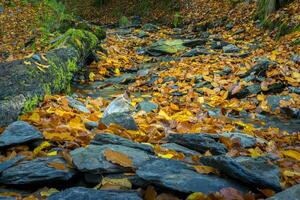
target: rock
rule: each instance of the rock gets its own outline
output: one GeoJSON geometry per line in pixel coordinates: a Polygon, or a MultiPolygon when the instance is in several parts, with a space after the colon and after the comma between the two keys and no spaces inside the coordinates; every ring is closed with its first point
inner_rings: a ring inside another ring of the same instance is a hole
{"type": "Polygon", "coordinates": [[[282,192],[278,193],[271,197],[266,199],[267,200],[300,200],[300,184],[296,184],[298,185],[295,185],[287,189],[282,192]]]}
{"type": "Polygon", "coordinates": [[[116,124],[128,130],[138,130],[138,127],[133,117],[126,113],[113,113],[111,114],[106,116],[101,119],[101,122],[107,126],[109,126],[111,124],[116,124]]]}
{"type": "Polygon", "coordinates": [[[251,186],[263,188],[270,188],[279,191],[281,190],[280,181],[280,171],[278,167],[274,165],[269,163],[267,159],[264,157],[253,158],[249,157],[239,157],[233,158],[226,156],[210,156],[206,157],[201,157],[200,160],[204,165],[210,166],[217,169],[228,176],[251,186]]]}
{"type": "Polygon", "coordinates": [[[88,109],[86,107],[83,103],[70,97],[67,97],[68,103],[68,105],[72,108],[76,109],[77,110],[84,113],[90,113],[92,112],[88,109]]]}
{"type": "Polygon", "coordinates": [[[174,151],[182,153],[186,155],[199,155],[199,152],[194,151],[183,146],[179,145],[175,143],[167,143],[160,145],[162,147],[170,150],[174,150],[174,151]]]}
{"type": "Polygon", "coordinates": [[[239,29],[233,34],[237,35],[245,32],[245,29],[241,28],[239,29]]]}
{"type": "Polygon", "coordinates": [[[132,191],[108,190],[99,190],[87,188],[79,187],[73,187],[75,188],[70,188],[65,190],[61,192],[55,193],[49,197],[48,196],[48,200],[63,200],[61,199],[68,200],[101,200],[118,200],[122,199],[127,200],[142,200],[142,199],[137,192],[132,191]]]}
{"type": "Polygon", "coordinates": [[[292,57],[292,61],[296,63],[296,64],[300,64],[300,55],[295,55],[292,57]]]}
{"type": "Polygon", "coordinates": [[[194,32],[202,32],[207,31],[211,24],[211,23],[207,21],[208,22],[202,22],[194,26],[193,29],[194,32]]]}
{"type": "Polygon", "coordinates": [[[265,94],[281,93],[286,87],[286,85],[285,84],[281,82],[279,82],[269,85],[267,90],[262,92],[265,94]]]}
{"type": "Polygon", "coordinates": [[[118,125],[126,129],[131,130],[138,130],[138,128],[135,121],[131,115],[134,111],[134,107],[130,104],[130,102],[129,98],[125,95],[120,95],[120,96],[113,100],[105,110],[101,122],[107,126],[108,126],[113,123],[118,125]]]}
{"type": "Polygon", "coordinates": [[[222,41],[213,41],[211,45],[211,49],[218,50],[224,49],[222,48],[228,45],[230,45],[230,43],[222,41]]]}
{"type": "Polygon", "coordinates": [[[240,91],[233,95],[230,94],[229,97],[231,98],[235,97],[240,99],[245,98],[250,95],[257,94],[261,92],[261,88],[260,84],[252,84],[254,85],[250,85],[240,90],[240,91]]]}
{"type": "Polygon", "coordinates": [[[25,157],[23,156],[19,156],[19,155],[11,159],[0,163],[0,173],[9,168],[15,165],[19,162],[23,160],[25,157]]]}
{"type": "Polygon", "coordinates": [[[92,130],[98,127],[99,124],[97,122],[89,121],[90,122],[85,122],[84,124],[86,129],[87,128],[88,130],[92,130]]]}
{"type": "Polygon", "coordinates": [[[175,143],[183,146],[192,150],[199,151],[197,152],[204,153],[209,150],[212,154],[217,154],[215,155],[221,154],[225,154],[227,153],[227,149],[224,144],[217,142],[215,136],[207,134],[203,134],[199,133],[200,134],[171,134],[165,139],[170,143],[175,143]]]}
{"type": "Polygon", "coordinates": [[[241,51],[241,49],[236,46],[232,44],[230,44],[225,46],[221,49],[223,49],[224,53],[236,53],[241,51]]]}
{"type": "Polygon", "coordinates": [[[149,113],[157,109],[158,109],[158,105],[155,103],[148,101],[142,101],[144,102],[140,102],[137,107],[138,110],[143,110],[147,112],[148,113],[149,113]]]}
{"type": "Polygon", "coordinates": [[[280,101],[288,101],[292,99],[290,96],[282,96],[276,95],[272,95],[267,97],[267,102],[273,112],[278,108],[280,109],[280,101]]]}
{"type": "Polygon", "coordinates": [[[247,148],[254,147],[258,142],[260,143],[264,143],[265,141],[263,139],[259,138],[258,139],[252,136],[246,134],[235,132],[237,133],[227,132],[229,133],[225,133],[219,134],[220,137],[224,137],[232,139],[237,139],[239,140],[241,145],[243,148],[247,148]]]}
{"type": "Polygon", "coordinates": [[[146,152],[142,150],[119,145],[108,144],[106,145],[90,145],[85,148],[79,148],[74,150],[70,153],[72,157],[74,164],[79,171],[97,174],[106,173],[120,173],[125,172],[130,170],[119,165],[111,163],[110,161],[107,161],[104,155],[105,150],[109,149],[115,151],[119,152],[128,156],[128,158],[132,160],[133,164],[133,168],[137,168],[139,166],[144,162],[150,159],[151,155],[146,152]]]}
{"type": "Polygon", "coordinates": [[[207,42],[207,40],[203,39],[194,39],[190,40],[184,40],[183,45],[184,46],[188,47],[193,48],[197,46],[201,46],[206,44],[207,42]]]}
{"type": "Polygon", "coordinates": [[[0,177],[0,183],[5,184],[13,185],[40,184],[50,183],[62,181],[67,181],[71,179],[76,173],[71,169],[67,168],[67,163],[62,157],[58,156],[51,156],[47,157],[37,158],[30,161],[23,161],[14,166],[11,167],[3,171],[0,177]],[[58,169],[49,165],[52,163],[60,163],[64,165],[66,169],[58,169]]]}
{"type": "Polygon", "coordinates": [[[142,70],[137,71],[137,76],[144,77],[146,76],[150,73],[150,69],[140,69],[142,70]]]}
{"type": "Polygon", "coordinates": [[[146,34],[148,33],[142,30],[137,33],[137,37],[142,38],[148,37],[150,35],[146,34]]]}
{"type": "Polygon", "coordinates": [[[1,15],[4,11],[4,7],[0,6],[0,13],[1,15]]]}
{"type": "Polygon", "coordinates": [[[183,45],[184,41],[179,39],[175,40],[167,40],[161,39],[149,46],[146,51],[147,51],[148,54],[152,56],[157,56],[169,54],[174,54],[185,49],[185,48],[183,45]]]}
{"type": "Polygon", "coordinates": [[[120,145],[133,148],[138,149],[149,152],[149,153],[153,153],[154,151],[152,146],[136,142],[134,142],[130,140],[119,136],[114,134],[104,133],[102,134],[97,134],[91,142],[91,144],[98,145],[112,144],[116,145],[120,145]]]}
{"type": "Polygon", "coordinates": [[[127,84],[133,82],[134,82],[135,78],[135,74],[131,73],[125,73],[120,76],[118,76],[106,79],[104,82],[108,84],[127,84]]]}
{"type": "Polygon", "coordinates": [[[142,28],[144,31],[153,32],[158,30],[159,28],[159,27],[153,24],[149,23],[145,24],[142,26],[142,28]]]}
{"type": "Polygon", "coordinates": [[[0,147],[5,147],[13,145],[21,144],[34,141],[43,139],[43,137],[42,133],[35,128],[24,121],[18,121],[11,123],[4,131],[0,136],[0,147]]]}
{"type": "Polygon", "coordinates": [[[270,66],[275,64],[275,63],[267,59],[266,59],[262,58],[264,59],[259,59],[255,65],[249,70],[244,74],[239,77],[243,78],[246,77],[250,75],[254,75],[258,77],[264,77],[266,76],[266,72],[269,68],[270,66]]]}
{"type": "Polygon", "coordinates": [[[201,192],[207,194],[218,191],[224,188],[231,187],[238,189],[240,191],[246,191],[247,189],[241,185],[236,182],[231,180],[227,180],[214,175],[207,175],[198,173],[181,161],[165,159],[156,159],[145,162],[136,172],[136,174],[143,179],[155,185],[184,193],[201,192]]]}
{"type": "Polygon", "coordinates": [[[226,24],[225,28],[227,29],[225,30],[230,30],[234,27],[233,23],[230,23],[226,24]]]}
{"type": "Polygon", "coordinates": [[[300,87],[296,88],[298,87],[288,87],[289,92],[293,93],[300,94],[300,87]]]}
{"type": "Polygon", "coordinates": [[[173,83],[177,82],[177,78],[174,76],[168,76],[163,79],[163,83],[171,82],[175,82],[173,83]]]}
{"type": "Polygon", "coordinates": [[[214,53],[212,51],[211,53],[208,49],[204,48],[198,47],[196,48],[194,48],[188,51],[181,55],[181,57],[192,57],[200,55],[209,55],[214,53]]]}

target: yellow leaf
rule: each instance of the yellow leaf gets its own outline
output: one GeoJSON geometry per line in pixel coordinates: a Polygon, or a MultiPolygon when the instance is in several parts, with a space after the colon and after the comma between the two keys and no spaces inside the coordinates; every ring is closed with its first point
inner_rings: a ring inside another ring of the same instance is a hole
{"type": "Polygon", "coordinates": [[[170,106],[171,109],[175,111],[176,111],[180,110],[178,105],[171,103],[170,106]]]}
{"type": "Polygon", "coordinates": [[[258,157],[262,155],[262,151],[257,147],[255,149],[251,148],[253,149],[248,149],[248,150],[250,153],[251,157],[258,157]]]}
{"type": "MultiPolygon", "coordinates": [[[[103,178],[100,184],[101,185],[100,188],[103,189],[114,189],[121,190],[127,189],[127,190],[132,188],[132,184],[131,183],[127,178],[123,178],[117,179],[110,178],[104,177],[106,178],[103,178]]],[[[97,185],[95,189],[98,189],[99,185],[98,187],[97,185]]]]}
{"type": "Polygon", "coordinates": [[[29,61],[24,61],[24,64],[27,65],[31,65],[31,62],[29,61]]]}
{"type": "Polygon", "coordinates": [[[85,127],[83,123],[82,122],[81,118],[77,116],[76,117],[70,120],[68,124],[69,127],[73,129],[84,130],[85,130],[85,127]]]}
{"type": "Polygon", "coordinates": [[[282,151],[282,153],[283,155],[288,157],[293,158],[299,161],[300,159],[300,153],[298,151],[292,150],[284,150],[286,151],[282,151]]]}
{"type": "Polygon", "coordinates": [[[45,142],[42,142],[39,146],[34,149],[33,153],[35,156],[39,153],[44,149],[51,146],[51,144],[47,141],[43,141],[45,142]]]}
{"type": "Polygon", "coordinates": [[[107,160],[115,164],[122,165],[120,166],[127,167],[133,167],[132,164],[133,166],[132,160],[125,154],[115,151],[114,151],[110,149],[106,149],[104,152],[104,155],[106,159],[107,160]]]}
{"type": "Polygon", "coordinates": [[[40,115],[38,113],[34,112],[28,119],[33,122],[37,123],[40,122],[40,115]]]}
{"type": "Polygon", "coordinates": [[[116,76],[120,76],[120,69],[119,68],[115,68],[114,72],[116,76]]]}
{"type": "Polygon", "coordinates": [[[90,72],[89,75],[89,80],[93,82],[94,82],[94,80],[95,74],[92,72],[90,72]]]}
{"type": "Polygon", "coordinates": [[[55,193],[60,192],[58,190],[54,188],[51,188],[46,191],[41,191],[40,194],[42,197],[48,197],[55,193]]]}
{"type": "Polygon", "coordinates": [[[49,153],[48,152],[47,156],[56,156],[57,155],[57,151],[53,151],[49,153]]]}
{"type": "Polygon", "coordinates": [[[161,158],[170,159],[174,157],[174,155],[169,153],[167,154],[157,154],[157,156],[161,158]]]}
{"type": "Polygon", "coordinates": [[[67,169],[65,164],[56,162],[50,162],[46,164],[49,165],[47,166],[54,168],[58,170],[66,170],[67,169]]]}
{"type": "Polygon", "coordinates": [[[291,171],[287,170],[284,170],[283,173],[283,175],[289,177],[300,176],[300,173],[298,172],[291,171]]]}
{"type": "Polygon", "coordinates": [[[160,110],[158,114],[160,116],[167,120],[171,120],[170,116],[164,111],[162,110],[160,110]]]}
{"type": "Polygon", "coordinates": [[[212,167],[207,166],[203,166],[197,165],[199,166],[194,166],[194,167],[198,173],[205,174],[215,173],[217,171],[212,167]]]}
{"type": "Polygon", "coordinates": [[[186,200],[207,200],[207,196],[204,194],[200,192],[195,192],[197,193],[193,193],[188,196],[186,200]]]}

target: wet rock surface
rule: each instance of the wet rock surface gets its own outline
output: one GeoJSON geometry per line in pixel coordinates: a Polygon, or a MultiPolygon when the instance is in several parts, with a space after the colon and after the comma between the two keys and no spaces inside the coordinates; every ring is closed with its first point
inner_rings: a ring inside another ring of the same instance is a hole
{"type": "Polygon", "coordinates": [[[128,139],[112,134],[108,134],[104,133],[105,134],[97,134],[91,142],[91,144],[97,145],[101,145],[110,144],[120,145],[137,149],[143,150],[148,152],[153,153],[154,151],[152,146],[135,142],[132,141],[128,139]]]}
{"type": "Polygon", "coordinates": [[[234,181],[224,179],[214,175],[210,175],[200,174],[194,171],[193,169],[182,162],[173,160],[163,159],[156,159],[147,162],[140,167],[136,172],[138,176],[147,181],[156,185],[167,188],[184,193],[201,192],[206,194],[218,191],[222,188],[231,187],[235,188],[242,191],[247,191],[248,189],[242,185],[234,181]]]}
{"type": "Polygon", "coordinates": [[[256,186],[264,188],[271,188],[277,191],[281,191],[279,169],[276,165],[270,164],[266,157],[261,157],[256,158],[246,157],[239,157],[233,158],[226,156],[212,156],[208,157],[203,157],[199,160],[205,165],[213,167],[219,170],[223,173],[231,177],[251,186],[255,185],[256,186]]]}
{"type": "Polygon", "coordinates": [[[171,143],[175,143],[183,146],[192,150],[199,151],[197,152],[204,153],[209,150],[211,153],[216,155],[220,154],[224,154],[228,151],[224,144],[218,142],[216,137],[212,135],[206,134],[170,134],[165,140],[171,143]]]}
{"type": "Polygon", "coordinates": [[[43,139],[43,135],[34,127],[23,121],[16,121],[9,125],[5,130],[0,136],[0,147],[7,147],[13,145],[21,144],[34,141],[43,139]]]}
{"type": "Polygon", "coordinates": [[[56,156],[39,158],[29,161],[24,161],[20,162],[14,166],[6,169],[1,173],[0,179],[0,183],[4,184],[15,185],[40,184],[47,184],[51,183],[67,181],[71,179],[75,174],[73,170],[68,168],[66,161],[62,157],[56,156]],[[59,169],[55,168],[55,162],[57,163],[65,169],[59,169]],[[53,164],[54,162],[54,165],[50,165],[53,164]]]}
{"type": "Polygon", "coordinates": [[[299,200],[300,198],[300,184],[296,184],[298,185],[295,185],[282,192],[278,193],[271,197],[266,199],[267,200],[291,200],[291,199],[295,200],[299,200]]]}
{"type": "Polygon", "coordinates": [[[55,194],[51,195],[48,199],[49,200],[59,200],[63,199],[68,200],[75,200],[73,199],[80,200],[100,200],[98,199],[105,200],[117,200],[121,199],[128,200],[140,200],[142,199],[137,192],[125,191],[119,191],[103,190],[99,190],[80,187],[74,187],[76,188],[71,188],[55,194]]]}

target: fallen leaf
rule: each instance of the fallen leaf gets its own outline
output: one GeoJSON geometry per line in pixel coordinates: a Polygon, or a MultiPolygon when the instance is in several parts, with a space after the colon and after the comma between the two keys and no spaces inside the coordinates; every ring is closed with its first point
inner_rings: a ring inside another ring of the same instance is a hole
{"type": "Polygon", "coordinates": [[[106,149],[104,152],[104,155],[106,159],[107,160],[115,164],[122,165],[120,166],[127,167],[131,167],[132,169],[133,165],[132,160],[125,154],[115,151],[114,151],[110,149],[106,149]]]}

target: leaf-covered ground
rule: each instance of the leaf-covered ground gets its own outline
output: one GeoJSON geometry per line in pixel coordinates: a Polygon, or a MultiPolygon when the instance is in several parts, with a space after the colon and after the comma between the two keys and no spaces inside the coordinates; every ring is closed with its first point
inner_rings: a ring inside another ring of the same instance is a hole
{"type": "MultiPolygon", "coordinates": [[[[70,98],[64,95],[46,96],[43,102],[35,110],[20,117],[20,119],[28,122],[38,128],[46,140],[33,150],[24,145],[10,148],[1,155],[2,162],[17,155],[26,155],[28,160],[45,156],[62,155],[72,166],[69,151],[82,147],[87,147],[96,134],[111,133],[137,142],[153,146],[157,157],[186,161],[186,154],[162,147],[166,137],[175,133],[186,134],[194,133],[215,135],[228,132],[237,132],[257,138],[262,141],[249,148],[243,147],[241,139],[221,137],[220,141],[228,150],[227,155],[231,157],[247,156],[255,158],[267,155],[272,163],[280,168],[280,183],[284,189],[300,183],[300,143],[299,126],[300,98],[299,94],[300,78],[299,57],[300,47],[295,42],[300,36],[299,30],[275,40],[276,30],[272,32],[261,29],[251,17],[255,11],[255,4],[242,3],[235,7],[220,1],[206,1],[200,0],[185,4],[182,13],[187,24],[182,28],[172,29],[163,25],[152,31],[146,28],[116,28],[107,30],[107,37],[100,46],[106,51],[97,51],[100,62],[93,62],[89,67],[89,71],[85,78],[81,77],[74,86],[73,98],[83,103],[84,111],[76,106],[70,106],[70,98]],[[132,115],[138,127],[138,130],[128,130],[116,124],[105,125],[100,121],[106,109],[114,99],[124,94],[123,101],[130,104],[132,115]],[[182,56],[191,50],[200,50],[193,47],[184,47],[178,38],[199,43],[199,38],[206,41],[201,45],[202,53],[188,57],[182,56]],[[149,46],[161,39],[171,41],[154,57],[149,46]],[[234,45],[240,49],[236,52],[226,54],[222,48],[212,48],[222,42],[234,45]],[[248,73],[261,60],[268,60],[268,66],[262,75],[256,72],[248,73]],[[149,112],[137,108],[145,101],[157,106],[149,112]],[[226,20],[203,31],[198,31],[196,27],[205,27],[216,22],[225,15],[229,16],[226,20]],[[274,110],[268,99],[275,96],[290,98],[281,99],[274,110]],[[256,85],[261,89],[257,92],[243,93],[246,87],[256,85]],[[96,127],[92,129],[86,124],[92,124],[96,127]],[[111,82],[105,81],[114,78],[111,82]],[[231,28],[226,27],[231,24],[231,28]]],[[[233,189],[226,189],[208,196],[201,193],[191,194],[188,199],[256,199],[269,197],[275,193],[271,188],[258,188],[257,194],[243,194],[233,189]]],[[[274,21],[280,15],[294,23],[299,23],[299,2],[295,1],[273,16],[274,21]]],[[[212,151],[208,150],[191,158],[189,162],[200,174],[219,174],[218,170],[201,164],[198,158],[212,155],[212,151]]],[[[129,168],[133,166],[132,161],[125,155],[112,150],[107,150],[103,153],[107,161],[129,168]]],[[[127,179],[104,179],[95,188],[109,189],[132,188],[127,179]]],[[[178,199],[172,195],[164,193],[157,187],[148,186],[144,193],[146,199],[178,199]]],[[[31,195],[28,199],[34,199],[41,196],[45,197],[57,190],[45,188],[31,195]]],[[[57,169],[66,167],[52,162],[53,167],[57,169]]]]}

